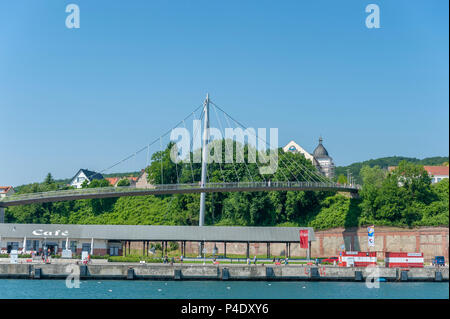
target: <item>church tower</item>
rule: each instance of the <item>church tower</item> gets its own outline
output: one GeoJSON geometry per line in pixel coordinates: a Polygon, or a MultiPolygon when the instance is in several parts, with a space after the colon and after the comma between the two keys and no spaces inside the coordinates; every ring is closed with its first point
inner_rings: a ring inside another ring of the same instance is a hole
{"type": "Polygon", "coordinates": [[[335,166],[332,159],[325,148],[322,144],[323,140],[321,136],[319,139],[319,144],[315,149],[313,153],[313,156],[317,165],[318,170],[325,176],[329,178],[335,177],[334,176],[334,174],[335,166]]]}

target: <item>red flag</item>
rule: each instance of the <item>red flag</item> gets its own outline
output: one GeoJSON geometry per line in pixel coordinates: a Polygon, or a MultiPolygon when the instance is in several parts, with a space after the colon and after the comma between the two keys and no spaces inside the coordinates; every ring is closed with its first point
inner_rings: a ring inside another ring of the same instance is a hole
{"type": "Polygon", "coordinates": [[[300,247],[303,248],[308,248],[309,231],[307,230],[300,230],[300,247]]]}

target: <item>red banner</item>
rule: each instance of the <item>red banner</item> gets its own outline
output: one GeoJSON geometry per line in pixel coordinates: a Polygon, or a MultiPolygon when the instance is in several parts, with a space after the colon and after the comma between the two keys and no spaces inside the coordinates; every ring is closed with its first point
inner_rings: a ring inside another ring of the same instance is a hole
{"type": "Polygon", "coordinates": [[[307,230],[300,230],[300,247],[303,248],[308,248],[308,243],[309,231],[307,230]]]}

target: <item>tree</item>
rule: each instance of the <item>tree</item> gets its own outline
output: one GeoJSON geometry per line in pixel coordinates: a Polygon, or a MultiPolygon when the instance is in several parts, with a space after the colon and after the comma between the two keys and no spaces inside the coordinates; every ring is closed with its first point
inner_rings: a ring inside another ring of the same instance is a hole
{"type": "Polygon", "coordinates": [[[130,180],[126,178],[125,179],[121,179],[117,184],[117,186],[121,187],[122,186],[130,186],[131,184],[130,180]]]}
{"type": "Polygon", "coordinates": [[[172,142],[170,142],[165,150],[156,152],[151,156],[152,163],[146,169],[148,176],[148,182],[154,184],[177,184],[179,175],[177,173],[178,165],[171,160],[170,153],[172,148],[175,144],[172,142]]]}
{"type": "Polygon", "coordinates": [[[347,184],[347,179],[345,175],[341,174],[338,177],[337,182],[340,184],[347,184]]]}
{"type": "Polygon", "coordinates": [[[44,184],[49,185],[54,183],[54,180],[51,173],[49,172],[46,177],[44,181],[44,184]]]}

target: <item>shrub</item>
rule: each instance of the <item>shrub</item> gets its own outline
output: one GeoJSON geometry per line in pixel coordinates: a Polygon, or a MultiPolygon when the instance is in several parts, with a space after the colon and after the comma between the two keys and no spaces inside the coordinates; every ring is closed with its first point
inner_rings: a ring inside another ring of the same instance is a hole
{"type": "Polygon", "coordinates": [[[162,263],[162,259],[161,258],[157,258],[138,256],[109,256],[108,258],[108,262],[137,262],[144,261],[147,263],[162,263]]]}
{"type": "Polygon", "coordinates": [[[107,255],[91,255],[90,258],[93,259],[110,259],[108,258],[112,256],[107,255]]]}

